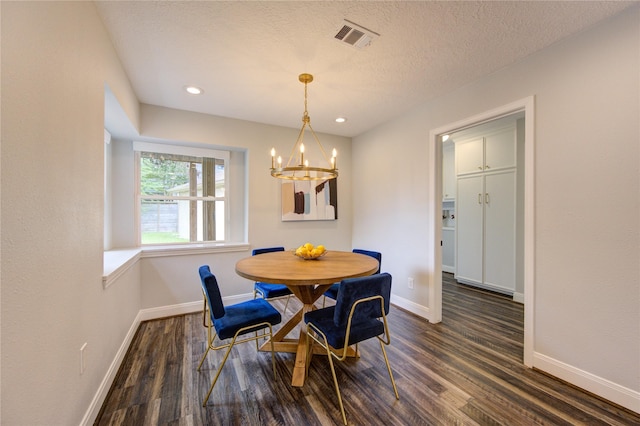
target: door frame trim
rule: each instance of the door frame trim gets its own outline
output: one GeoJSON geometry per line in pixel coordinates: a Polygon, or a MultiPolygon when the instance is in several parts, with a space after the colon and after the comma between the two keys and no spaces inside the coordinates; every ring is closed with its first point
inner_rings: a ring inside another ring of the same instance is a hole
{"type": "Polygon", "coordinates": [[[429,322],[436,323],[442,321],[442,250],[441,246],[442,234],[440,218],[442,209],[442,149],[441,136],[503,117],[518,112],[524,111],[525,118],[524,143],[524,282],[524,348],[523,359],[525,366],[533,367],[535,311],[534,303],[535,275],[535,160],[534,116],[535,98],[533,95],[482,113],[430,130],[428,142],[429,165],[429,186],[428,204],[431,208],[428,215],[427,230],[433,244],[431,252],[427,260],[427,267],[433,274],[430,278],[428,300],[429,322]]]}

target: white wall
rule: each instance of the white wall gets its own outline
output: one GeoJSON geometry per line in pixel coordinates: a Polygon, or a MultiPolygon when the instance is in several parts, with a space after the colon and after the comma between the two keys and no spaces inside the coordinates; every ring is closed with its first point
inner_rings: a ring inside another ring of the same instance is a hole
{"type": "Polygon", "coordinates": [[[418,109],[357,139],[352,166],[348,139],[319,135],[326,148],[336,145],[340,153],[339,218],[338,222],[282,223],[278,214],[279,186],[267,173],[270,146],[287,153],[298,131],[150,107],[140,107],[91,2],[0,2],[2,53],[1,240],[2,424],[63,425],[80,423],[109,369],[141,308],[199,298],[190,275],[193,267],[205,260],[222,269],[229,291],[246,292],[251,283],[235,283],[234,254],[173,258],[170,264],[159,258],[146,258],[106,290],[102,289],[103,223],[103,123],[105,82],[110,87],[135,127],[147,136],[235,146],[248,150],[249,242],[255,246],[282,244],[290,248],[304,241],[331,241],[330,249],[349,249],[354,245],[384,251],[383,268],[394,275],[394,293],[426,307],[429,271],[422,266],[429,253],[423,215],[428,206],[427,142],[428,130],[534,94],[537,100],[536,135],[536,352],[637,392],[639,380],[640,331],[638,257],[639,250],[638,99],[638,8],[633,12],[418,109]],[[87,371],[79,373],[79,348],[87,341],[87,371]],[[409,275],[416,278],[416,289],[410,292],[403,284],[409,275]],[[170,277],[169,282],[154,283],[157,276],[170,277]]]}
{"type": "MultiPolygon", "coordinates": [[[[270,151],[273,146],[279,152],[288,156],[300,130],[292,129],[147,105],[141,105],[141,137],[147,139],[206,144],[216,147],[220,146],[243,150],[247,158],[246,167],[243,172],[246,177],[248,200],[245,204],[248,210],[248,239],[238,242],[248,242],[252,248],[276,245],[291,249],[305,243],[324,244],[331,250],[351,250],[351,237],[352,205],[349,195],[351,191],[351,177],[348,167],[341,171],[338,180],[338,221],[281,222],[280,210],[280,181],[270,177],[269,170],[271,163],[270,151]]],[[[205,263],[209,264],[219,280],[223,297],[252,293],[253,283],[235,274],[234,265],[239,259],[251,255],[249,251],[220,254],[214,256],[183,256],[142,259],[142,307],[146,308],[191,302],[201,298],[197,267],[205,263]]],[[[317,135],[326,150],[338,149],[340,162],[351,163],[351,139],[342,137],[321,134],[317,135]]],[[[310,135],[306,140],[306,157],[318,159],[320,155],[310,135]]]]}
{"type": "MultiPolygon", "coordinates": [[[[145,137],[237,147],[247,155],[248,200],[243,200],[249,212],[248,234],[239,237],[254,246],[283,245],[289,249],[308,241],[325,244],[331,249],[351,248],[351,179],[347,166],[339,177],[339,221],[281,223],[279,182],[269,176],[271,146],[288,153],[297,136],[297,130],[144,106],[144,130],[141,110],[92,2],[2,2],[2,202],[2,415],[1,424],[78,424],[91,405],[102,403],[91,399],[111,384],[103,381],[114,373],[112,363],[119,355],[143,309],[201,300],[196,267],[207,262],[217,271],[225,297],[251,292],[251,283],[234,274],[234,263],[248,252],[205,255],[145,258],[106,289],[102,288],[104,134],[105,91],[115,97],[133,126],[145,137]],[[80,376],[80,347],[86,342],[86,371],[80,376]]],[[[340,164],[350,164],[350,138],[318,135],[326,148],[338,148],[340,164]]],[[[124,202],[114,192],[112,200],[123,208],[112,211],[114,223],[126,220],[131,203],[124,202]]],[[[113,246],[118,247],[131,236],[134,227],[129,223],[113,231],[113,246]]],[[[127,148],[114,140],[113,157],[128,156],[127,148]]],[[[134,176],[127,170],[117,169],[111,175],[123,179],[134,176]]],[[[315,155],[309,145],[309,156],[315,155]]]]}
{"type": "MultiPolygon", "coordinates": [[[[2,2],[2,229],[2,424],[79,424],[92,401],[104,382],[141,309],[198,301],[201,297],[195,268],[203,263],[211,263],[219,274],[225,295],[249,293],[252,284],[233,273],[235,261],[248,252],[208,255],[146,258],[105,290],[102,286],[103,232],[103,198],[105,86],[114,95],[135,129],[141,129],[141,110],[92,2],[2,2]],[[86,372],[79,374],[80,347],[86,342],[86,372]]],[[[268,175],[270,147],[288,153],[299,131],[145,106],[143,135],[156,138],[231,146],[245,151],[248,158],[248,235],[241,237],[254,246],[280,244],[292,248],[307,241],[326,244],[331,250],[351,248],[351,182],[348,168],[339,176],[339,221],[282,223],[279,214],[279,182],[268,175]]],[[[350,139],[319,135],[325,146],[338,148],[341,164],[350,164],[350,139]]],[[[114,245],[131,235],[131,223],[114,233],[114,245]]],[[[113,221],[120,222],[122,211],[113,211],[113,221]]],[[[112,146],[114,157],[128,153],[112,146]]],[[[121,169],[113,175],[126,178],[121,169]]]]}
{"type": "MultiPolygon", "coordinates": [[[[328,249],[350,249],[352,205],[349,195],[351,191],[351,175],[349,166],[339,170],[338,187],[338,221],[282,222],[280,211],[280,181],[271,177],[269,173],[271,162],[270,151],[273,146],[283,157],[286,162],[300,129],[286,128],[146,105],[142,105],[142,135],[146,137],[201,143],[217,146],[233,147],[247,150],[248,165],[247,176],[248,187],[249,235],[251,244],[256,246],[275,245],[283,245],[287,248],[295,248],[308,240],[315,244],[329,242],[328,249]]],[[[320,134],[318,136],[325,149],[329,151],[335,147],[339,154],[338,163],[347,165],[351,163],[351,138],[320,134]]],[[[321,158],[316,146],[309,134],[305,140],[305,158],[321,158]]],[[[298,126],[297,120],[291,125],[298,126]]]]}
{"type": "Polygon", "coordinates": [[[1,2],[2,78],[1,180],[2,276],[1,334],[2,338],[1,423],[5,425],[70,425],[79,423],[140,308],[139,267],[132,269],[121,280],[120,285],[103,290],[101,281],[103,249],[104,86],[107,80],[133,119],[137,122],[138,106],[128,81],[91,2],[1,2]],[[79,350],[86,341],[86,372],[80,376],[79,350]]]}
{"type": "Polygon", "coordinates": [[[553,46],[514,65],[413,110],[408,114],[354,139],[353,145],[354,207],[353,245],[380,247],[384,253],[384,269],[394,276],[394,294],[427,307],[430,272],[424,266],[431,255],[425,224],[428,210],[428,131],[534,95],[536,100],[535,123],[535,288],[534,337],[535,365],[559,375],[563,374],[584,387],[596,384],[596,392],[611,387],[615,389],[608,397],[621,397],[619,402],[640,411],[640,273],[637,263],[640,250],[640,129],[638,125],[640,82],[640,9],[636,7],[621,15],[577,36],[553,46]],[[407,276],[415,276],[415,291],[407,288],[407,276]]]}

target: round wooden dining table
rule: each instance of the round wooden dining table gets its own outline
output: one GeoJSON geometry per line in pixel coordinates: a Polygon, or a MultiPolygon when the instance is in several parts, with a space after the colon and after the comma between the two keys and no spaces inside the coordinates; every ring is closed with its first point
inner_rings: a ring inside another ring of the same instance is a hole
{"type": "MultiPolygon", "coordinates": [[[[295,363],[293,371],[292,385],[300,387],[304,385],[307,352],[306,343],[306,327],[302,327],[298,340],[285,338],[302,320],[305,313],[315,309],[314,303],[333,284],[347,278],[360,277],[374,274],[379,268],[378,261],[370,256],[356,253],[341,251],[327,251],[325,255],[315,260],[305,260],[296,256],[293,251],[280,251],[261,254],[245,258],[238,261],[235,268],[237,274],[250,280],[278,284],[285,284],[303,304],[302,308],[277,330],[273,336],[274,350],[281,352],[296,353],[295,363]]],[[[266,341],[259,349],[265,351],[270,351],[270,342],[266,341]]],[[[351,356],[356,355],[353,350],[351,356]]]]}

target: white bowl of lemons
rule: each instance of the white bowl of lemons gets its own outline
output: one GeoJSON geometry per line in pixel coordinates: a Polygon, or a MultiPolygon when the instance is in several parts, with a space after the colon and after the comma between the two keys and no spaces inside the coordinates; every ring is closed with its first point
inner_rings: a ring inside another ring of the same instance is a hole
{"type": "Polygon", "coordinates": [[[298,257],[305,260],[314,260],[324,256],[327,252],[323,245],[318,245],[314,247],[314,245],[310,243],[307,243],[302,245],[295,249],[294,254],[298,257]]]}

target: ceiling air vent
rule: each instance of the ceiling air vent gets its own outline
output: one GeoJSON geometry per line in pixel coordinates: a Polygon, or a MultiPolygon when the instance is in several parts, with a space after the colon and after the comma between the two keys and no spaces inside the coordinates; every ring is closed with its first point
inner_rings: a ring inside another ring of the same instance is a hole
{"type": "Polygon", "coordinates": [[[373,40],[379,36],[379,34],[365,28],[348,20],[345,19],[335,35],[334,38],[339,41],[357,49],[362,49],[370,45],[373,40]]]}

